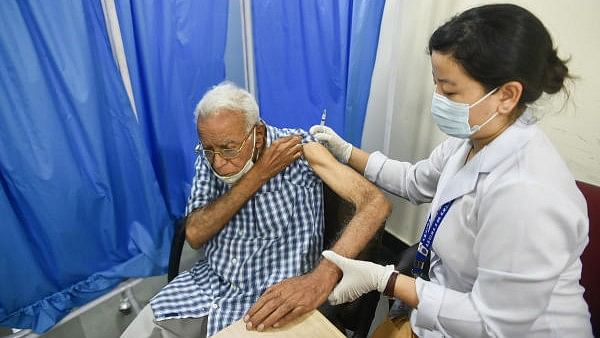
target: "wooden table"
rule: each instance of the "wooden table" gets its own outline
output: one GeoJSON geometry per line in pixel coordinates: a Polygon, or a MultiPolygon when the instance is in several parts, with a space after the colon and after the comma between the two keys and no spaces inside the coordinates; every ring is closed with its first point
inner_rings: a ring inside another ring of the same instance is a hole
{"type": "Polygon", "coordinates": [[[273,328],[260,332],[254,330],[250,331],[246,329],[246,323],[241,319],[233,323],[212,337],[217,338],[239,338],[265,338],[269,337],[290,338],[325,338],[334,337],[345,338],[343,334],[317,310],[313,311],[303,316],[281,328],[273,328]]]}

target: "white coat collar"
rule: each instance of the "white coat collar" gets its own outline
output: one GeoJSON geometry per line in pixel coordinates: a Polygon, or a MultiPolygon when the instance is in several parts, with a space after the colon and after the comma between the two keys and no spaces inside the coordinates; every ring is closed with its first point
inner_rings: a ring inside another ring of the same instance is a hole
{"type": "Polygon", "coordinates": [[[434,206],[435,210],[445,203],[469,193],[474,190],[480,173],[489,173],[507,158],[514,154],[526,144],[531,138],[537,129],[534,125],[534,119],[527,109],[518,120],[494,140],[475,155],[468,163],[464,164],[468,152],[471,147],[471,140],[466,140],[449,159],[444,170],[444,174],[440,179],[438,190],[439,197],[434,206]]]}

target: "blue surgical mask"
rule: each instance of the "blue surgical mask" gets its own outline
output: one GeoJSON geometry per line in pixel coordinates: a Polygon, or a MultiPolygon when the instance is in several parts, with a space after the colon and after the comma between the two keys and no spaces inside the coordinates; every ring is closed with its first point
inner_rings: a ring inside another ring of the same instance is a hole
{"type": "Polygon", "coordinates": [[[434,91],[432,101],[431,110],[433,118],[440,130],[447,134],[447,135],[459,138],[468,138],[476,133],[485,125],[498,115],[497,111],[490,118],[480,125],[470,126],[468,121],[470,108],[472,108],[497,91],[498,88],[495,88],[480,99],[471,105],[468,104],[455,102],[440,94],[434,91]]]}

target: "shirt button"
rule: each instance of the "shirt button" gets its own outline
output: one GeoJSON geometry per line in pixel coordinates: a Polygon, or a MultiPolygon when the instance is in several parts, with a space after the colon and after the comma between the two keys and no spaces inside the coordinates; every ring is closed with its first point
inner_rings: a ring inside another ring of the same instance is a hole
{"type": "Polygon", "coordinates": [[[212,305],[213,309],[215,309],[215,310],[219,308],[218,304],[214,303],[212,305]]]}
{"type": "Polygon", "coordinates": [[[232,261],[233,264],[237,264],[237,259],[235,258],[233,258],[232,261]]]}

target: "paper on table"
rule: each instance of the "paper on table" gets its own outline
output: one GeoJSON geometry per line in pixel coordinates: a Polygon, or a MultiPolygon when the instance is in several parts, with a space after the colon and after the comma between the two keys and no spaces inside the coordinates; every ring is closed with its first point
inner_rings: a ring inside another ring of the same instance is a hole
{"type": "Polygon", "coordinates": [[[229,337],[242,338],[265,338],[269,337],[290,338],[326,338],[334,337],[345,338],[345,336],[317,310],[313,311],[299,318],[295,321],[281,328],[272,328],[262,332],[247,330],[244,322],[240,319],[213,336],[215,338],[224,338],[229,337]]]}

